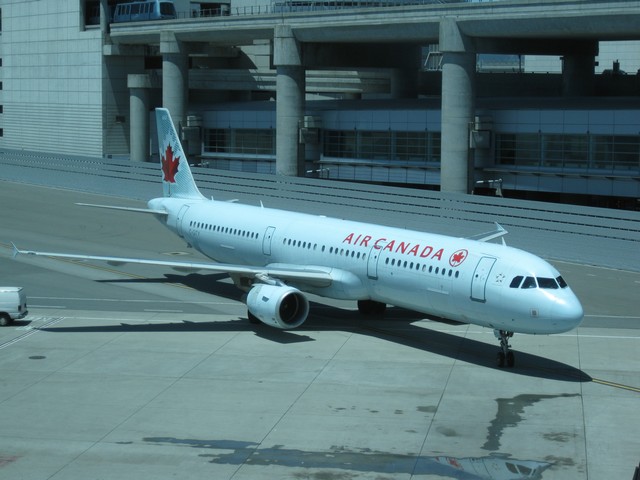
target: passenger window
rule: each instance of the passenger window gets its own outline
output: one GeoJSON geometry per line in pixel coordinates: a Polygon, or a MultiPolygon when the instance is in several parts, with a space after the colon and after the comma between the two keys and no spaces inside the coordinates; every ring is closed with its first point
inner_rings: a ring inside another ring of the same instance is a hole
{"type": "Polygon", "coordinates": [[[564,280],[562,276],[560,276],[556,278],[556,280],[561,288],[565,288],[569,286],[567,284],[564,280]]]}
{"type": "Polygon", "coordinates": [[[521,283],[522,283],[523,277],[524,276],[517,276],[511,281],[510,288],[519,288],[521,283]]]}
{"type": "Polygon", "coordinates": [[[539,287],[545,289],[558,289],[558,285],[555,280],[556,279],[552,278],[538,277],[537,280],[539,287]]]}
{"type": "Polygon", "coordinates": [[[523,289],[529,289],[536,288],[537,286],[536,281],[534,277],[526,277],[521,287],[523,289]]]}

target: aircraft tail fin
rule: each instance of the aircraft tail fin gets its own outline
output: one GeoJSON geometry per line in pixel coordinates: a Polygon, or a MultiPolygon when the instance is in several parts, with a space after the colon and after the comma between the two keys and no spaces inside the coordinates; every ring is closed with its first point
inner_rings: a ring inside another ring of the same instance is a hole
{"type": "Polygon", "coordinates": [[[158,140],[163,178],[163,192],[165,197],[187,198],[200,199],[204,198],[198,189],[194,180],[190,167],[174,125],[168,110],[163,108],[156,108],[156,120],[158,140]]]}

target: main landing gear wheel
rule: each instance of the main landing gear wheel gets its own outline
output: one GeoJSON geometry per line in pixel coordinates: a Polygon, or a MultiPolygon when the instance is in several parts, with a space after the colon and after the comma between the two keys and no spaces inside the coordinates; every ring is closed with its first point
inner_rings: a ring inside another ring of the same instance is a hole
{"type": "Polygon", "coordinates": [[[358,300],[358,309],[361,314],[366,315],[381,315],[385,312],[387,304],[371,300],[358,300]]]}
{"type": "Polygon", "coordinates": [[[514,352],[510,350],[509,339],[515,334],[512,332],[505,331],[499,330],[501,331],[494,331],[495,335],[500,341],[501,351],[497,355],[497,363],[498,367],[504,367],[505,365],[510,368],[514,367],[515,361],[515,357],[514,352]]]}

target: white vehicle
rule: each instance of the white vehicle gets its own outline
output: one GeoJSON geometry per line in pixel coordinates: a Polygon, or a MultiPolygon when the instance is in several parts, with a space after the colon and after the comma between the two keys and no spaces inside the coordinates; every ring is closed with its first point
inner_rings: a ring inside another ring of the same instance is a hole
{"type": "Polygon", "coordinates": [[[309,302],[304,292],[331,298],[357,301],[359,309],[363,314],[382,313],[387,304],[493,329],[501,345],[497,364],[513,366],[514,356],[508,342],[513,333],[550,334],[565,332],[578,326],[583,318],[583,309],[579,301],[555,268],[540,258],[524,251],[487,241],[507,234],[498,224],[496,231],[474,240],[292,212],[207,199],[198,190],[168,111],[157,108],[156,113],[162,168],[164,197],[150,200],[147,209],[108,207],[154,214],[170,229],[199,251],[219,263],[197,263],[14,250],[18,253],[121,263],[153,264],[175,268],[198,269],[229,274],[237,286],[247,292],[248,318],[277,328],[290,329],[300,326],[309,314],[309,302]]]}
{"type": "Polygon", "coordinates": [[[7,326],[14,320],[23,318],[28,314],[27,305],[27,300],[26,295],[22,287],[0,287],[0,326],[7,326]]]}

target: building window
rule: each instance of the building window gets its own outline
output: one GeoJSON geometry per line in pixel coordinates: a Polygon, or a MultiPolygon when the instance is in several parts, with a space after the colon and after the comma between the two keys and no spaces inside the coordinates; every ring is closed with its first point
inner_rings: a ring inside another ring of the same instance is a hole
{"type": "Polygon", "coordinates": [[[532,166],[539,166],[541,157],[540,152],[540,134],[498,134],[496,140],[497,144],[496,148],[498,163],[505,165],[532,166]]]}
{"type": "Polygon", "coordinates": [[[428,140],[425,132],[395,132],[395,155],[397,159],[409,162],[414,161],[423,161],[427,156],[427,148],[428,140]]]}
{"type": "Polygon", "coordinates": [[[596,169],[612,169],[635,170],[640,169],[640,135],[594,135],[586,134],[578,135],[527,133],[518,134],[506,133],[498,133],[496,137],[496,163],[502,165],[557,168],[596,169]]]}
{"type": "Polygon", "coordinates": [[[640,136],[617,136],[595,135],[592,138],[591,145],[593,152],[593,164],[595,168],[607,169],[630,170],[636,170],[640,169],[640,136]]]}
{"type": "Polygon", "coordinates": [[[542,136],[542,162],[543,166],[552,167],[568,167],[583,168],[587,167],[588,161],[588,135],[583,135],[546,134],[542,136]]]}
{"type": "Polygon", "coordinates": [[[393,157],[391,149],[391,132],[387,131],[380,132],[378,131],[359,131],[359,138],[360,140],[357,158],[363,159],[384,160],[392,159],[393,157]]]}
{"type": "Polygon", "coordinates": [[[88,26],[96,25],[100,25],[100,0],[81,0],[80,3],[82,20],[84,23],[83,29],[88,26]]]}
{"type": "Polygon", "coordinates": [[[413,163],[440,162],[440,132],[367,131],[345,130],[347,131],[327,130],[324,132],[323,147],[323,156],[328,157],[349,159],[395,161],[402,163],[413,163]]]}
{"type": "Polygon", "coordinates": [[[213,153],[246,154],[259,155],[275,155],[275,137],[273,129],[204,129],[204,153],[213,153]]]}
{"type": "Polygon", "coordinates": [[[324,132],[324,155],[337,158],[357,158],[356,154],[357,132],[355,131],[340,131],[328,130],[324,132]]]}

